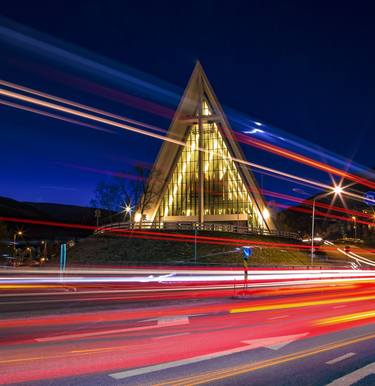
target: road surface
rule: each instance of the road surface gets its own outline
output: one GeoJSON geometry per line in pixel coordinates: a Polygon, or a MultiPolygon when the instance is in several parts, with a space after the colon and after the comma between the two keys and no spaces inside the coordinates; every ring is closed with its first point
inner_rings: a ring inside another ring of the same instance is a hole
{"type": "MultiPolygon", "coordinates": [[[[349,279],[314,280],[270,281],[261,287],[249,286],[248,292],[243,292],[240,286],[224,285],[222,279],[207,283],[192,284],[201,273],[189,274],[190,280],[177,289],[175,283],[154,281],[135,284],[118,282],[93,284],[90,280],[83,285],[43,283],[21,283],[19,279],[30,279],[36,275],[13,274],[13,284],[3,284],[0,301],[0,384],[39,385],[194,385],[202,384],[229,385],[351,385],[375,384],[375,308],[375,285],[368,271],[365,276],[349,279]]],[[[131,278],[135,272],[126,274],[131,278]]]]}

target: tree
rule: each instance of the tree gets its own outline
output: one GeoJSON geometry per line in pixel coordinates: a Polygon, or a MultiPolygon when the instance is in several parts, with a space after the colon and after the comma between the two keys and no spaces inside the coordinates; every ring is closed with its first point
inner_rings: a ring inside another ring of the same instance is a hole
{"type": "Polygon", "coordinates": [[[137,165],[134,167],[136,176],[138,177],[131,182],[131,186],[132,202],[136,203],[136,210],[141,216],[142,221],[144,217],[144,212],[149,209],[152,204],[158,197],[161,189],[160,180],[160,174],[157,170],[153,169],[150,173],[147,173],[147,169],[142,165],[137,165]]]}
{"type": "Polygon", "coordinates": [[[9,232],[7,227],[5,223],[1,222],[0,223],[0,254],[6,253],[8,252],[8,248],[9,232]]]}
{"type": "Polygon", "coordinates": [[[114,212],[119,212],[122,208],[124,204],[130,202],[130,198],[129,189],[126,185],[124,180],[120,178],[116,177],[108,181],[102,181],[97,184],[94,194],[94,198],[90,201],[90,205],[95,208],[103,209],[114,212]]]}
{"type": "Polygon", "coordinates": [[[128,206],[132,207],[132,212],[137,211],[143,220],[144,212],[149,208],[151,204],[157,197],[160,191],[160,182],[159,173],[154,170],[149,173],[146,167],[138,163],[134,168],[134,173],[131,175],[123,173],[118,173],[118,175],[123,175],[130,178],[113,177],[111,180],[99,182],[94,193],[94,198],[90,201],[90,205],[95,208],[103,209],[114,212],[122,212],[125,219],[130,219],[130,213],[123,210],[128,206]]]}

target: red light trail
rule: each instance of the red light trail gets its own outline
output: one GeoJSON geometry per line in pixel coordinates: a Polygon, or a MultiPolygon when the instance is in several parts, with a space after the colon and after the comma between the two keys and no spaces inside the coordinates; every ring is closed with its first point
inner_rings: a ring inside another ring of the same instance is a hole
{"type": "Polygon", "coordinates": [[[265,142],[258,139],[248,137],[242,133],[237,133],[236,131],[235,135],[239,141],[247,144],[267,151],[285,158],[287,158],[312,167],[355,182],[364,186],[369,187],[373,189],[375,188],[375,182],[370,181],[362,177],[352,174],[329,165],[312,159],[307,157],[285,149],[276,146],[265,142]]]}

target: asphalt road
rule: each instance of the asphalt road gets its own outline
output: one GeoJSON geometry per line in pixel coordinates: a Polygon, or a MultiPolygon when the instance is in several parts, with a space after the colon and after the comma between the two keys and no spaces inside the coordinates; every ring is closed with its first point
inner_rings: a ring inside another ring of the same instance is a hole
{"type": "Polygon", "coordinates": [[[226,289],[206,290],[211,295],[199,296],[202,291],[195,288],[174,293],[177,297],[162,298],[164,292],[156,290],[142,292],[142,299],[129,297],[129,293],[118,287],[67,289],[38,289],[39,295],[28,287],[4,291],[0,300],[0,384],[41,385],[191,385],[200,384],[233,385],[324,385],[375,384],[375,311],[373,306],[375,298],[375,284],[370,280],[337,282],[252,288],[245,294],[226,289]]]}

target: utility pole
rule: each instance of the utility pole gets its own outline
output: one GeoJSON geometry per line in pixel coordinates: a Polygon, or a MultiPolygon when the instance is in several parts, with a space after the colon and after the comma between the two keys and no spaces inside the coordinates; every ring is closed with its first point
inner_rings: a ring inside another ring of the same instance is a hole
{"type": "Polygon", "coordinates": [[[314,257],[314,241],[315,233],[314,235],[315,227],[315,210],[316,200],[327,196],[331,194],[333,194],[341,196],[342,193],[345,193],[341,187],[342,186],[336,185],[335,185],[332,190],[333,191],[326,192],[316,196],[313,200],[312,211],[312,215],[311,236],[311,265],[313,265],[314,257]]]}

